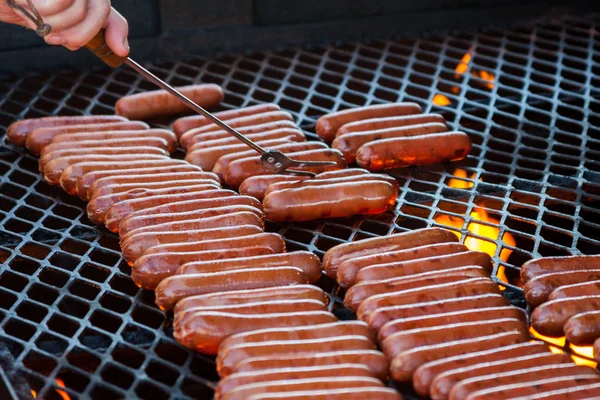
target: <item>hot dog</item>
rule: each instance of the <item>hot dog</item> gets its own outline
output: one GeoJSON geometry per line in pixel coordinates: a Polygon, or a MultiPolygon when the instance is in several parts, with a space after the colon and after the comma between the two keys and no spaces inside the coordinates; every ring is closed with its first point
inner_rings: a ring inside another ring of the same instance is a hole
{"type": "Polygon", "coordinates": [[[344,110],[328,114],[321,117],[317,120],[316,129],[317,134],[325,141],[329,142],[333,140],[338,129],[344,125],[353,122],[368,119],[419,114],[423,111],[417,103],[392,103],[390,104],[374,105],[363,107],[344,110]]]}
{"type": "Polygon", "coordinates": [[[313,325],[290,328],[273,328],[247,332],[242,333],[230,336],[221,343],[220,350],[221,351],[240,344],[288,340],[299,340],[314,339],[338,336],[363,336],[374,342],[374,336],[372,332],[365,323],[358,321],[340,321],[340,322],[318,325],[313,325]]]}
{"type": "Polygon", "coordinates": [[[173,334],[177,341],[183,345],[201,352],[213,352],[217,350],[221,342],[227,337],[237,333],[273,327],[290,327],[335,322],[336,318],[332,313],[320,311],[294,312],[271,314],[255,314],[249,315],[210,311],[195,313],[187,320],[187,324],[178,326],[173,334]]]}
{"type": "MultiPolygon", "coordinates": [[[[141,120],[179,114],[189,110],[187,106],[174,96],[163,90],[154,90],[121,97],[115,104],[115,111],[117,115],[121,115],[133,119],[141,119],[141,120]]],[[[177,88],[178,91],[201,107],[206,108],[211,108],[217,106],[224,99],[224,93],[220,86],[213,84],[199,84],[180,87],[177,88]]]]}
{"type": "Polygon", "coordinates": [[[428,346],[461,340],[486,336],[509,332],[517,331],[521,333],[525,336],[528,334],[527,326],[521,319],[507,318],[494,320],[484,320],[468,322],[462,322],[454,324],[414,329],[395,333],[386,338],[381,344],[382,350],[388,357],[392,359],[402,352],[414,348],[428,346]]]}
{"type": "Polygon", "coordinates": [[[347,260],[353,258],[399,250],[403,250],[430,244],[449,242],[458,242],[458,238],[455,234],[448,230],[437,228],[426,228],[387,236],[368,239],[338,245],[328,250],[323,258],[323,262],[324,268],[328,276],[335,279],[338,265],[347,260]]]}
{"type": "Polygon", "coordinates": [[[585,312],[594,311],[600,309],[600,296],[583,296],[549,301],[536,308],[532,313],[531,318],[531,323],[536,331],[544,335],[556,337],[563,336],[564,332],[563,327],[570,318],[578,314],[585,312]]]}
{"type": "MultiPolygon", "coordinates": [[[[239,159],[234,161],[229,164],[223,174],[223,179],[230,187],[238,188],[244,180],[251,176],[262,175],[267,175],[273,173],[270,169],[262,164],[260,160],[260,156],[251,156],[251,157],[239,159]]],[[[298,167],[297,169],[310,171],[316,173],[337,169],[344,169],[347,165],[342,154],[337,150],[321,148],[323,149],[317,149],[286,153],[290,158],[300,161],[327,161],[335,163],[331,165],[309,167],[298,167]]]]}
{"type": "Polygon", "coordinates": [[[575,375],[530,381],[522,383],[493,387],[489,389],[478,390],[470,394],[468,400],[503,400],[509,398],[518,398],[523,399],[530,396],[537,396],[546,392],[559,391],[563,391],[569,388],[574,388],[598,383],[599,377],[594,374],[587,374],[585,375],[575,375]]]}
{"type": "Polygon", "coordinates": [[[26,140],[30,133],[39,128],[68,126],[88,124],[95,124],[119,122],[126,122],[127,118],[112,115],[102,116],[97,115],[95,116],[58,116],[27,119],[14,122],[7,128],[6,136],[8,141],[14,145],[21,146],[25,145],[26,140]]]}
{"type": "Polygon", "coordinates": [[[169,148],[168,147],[169,152],[173,152],[177,146],[177,139],[173,132],[163,129],[147,129],[143,130],[125,130],[109,131],[95,132],[73,133],[59,134],[55,136],[50,144],[64,143],[66,142],[71,143],[83,141],[87,142],[92,141],[96,141],[101,145],[104,141],[130,139],[143,139],[152,137],[161,138],[167,141],[169,148]]]}
{"type": "Polygon", "coordinates": [[[291,392],[259,394],[253,396],[248,400],[273,400],[277,399],[296,400],[361,400],[366,399],[389,400],[402,400],[400,394],[393,389],[389,388],[369,387],[360,387],[358,388],[332,389],[320,390],[311,390],[291,392]]]}
{"type": "Polygon", "coordinates": [[[357,317],[361,320],[366,321],[370,313],[376,310],[377,308],[409,304],[419,302],[429,301],[491,293],[501,293],[496,285],[490,278],[469,278],[462,281],[436,285],[377,295],[368,298],[362,302],[357,311],[357,317]]]}
{"type": "Polygon", "coordinates": [[[82,132],[95,132],[126,130],[128,131],[149,129],[148,124],[140,121],[126,121],[122,122],[116,122],[96,124],[88,124],[53,127],[47,127],[39,128],[31,132],[27,137],[25,145],[28,150],[35,154],[40,154],[41,150],[52,141],[54,137],[60,134],[70,134],[82,132]]]}
{"type": "Polygon", "coordinates": [[[280,266],[291,265],[302,269],[304,273],[310,282],[314,282],[320,278],[322,273],[321,267],[321,263],[318,257],[312,253],[307,251],[297,251],[293,252],[277,254],[265,256],[261,256],[242,259],[222,260],[218,262],[202,263],[194,263],[186,264],[179,268],[176,273],[182,275],[187,274],[208,273],[242,268],[245,269],[252,269],[260,267],[280,266]]]}
{"type": "Polygon", "coordinates": [[[410,260],[419,259],[458,253],[468,251],[467,247],[461,244],[449,242],[450,243],[443,243],[421,246],[410,249],[406,249],[376,254],[372,254],[361,257],[352,258],[340,263],[337,270],[336,280],[343,288],[348,288],[355,284],[357,275],[359,271],[367,266],[401,262],[410,260]]]}
{"type": "Polygon", "coordinates": [[[318,353],[340,351],[365,350],[373,350],[377,347],[371,340],[363,336],[339,336],[333,337],[301,340],[281,341],[274,341],[254,343],[245,343],[230,347],[219,353],[216,360],[217,366],[217,370],[220,376],[226,376],[232,373],[236,365],[242,361],[250,358],[277,355],[311,353],[318,353]]]}
{"type": "MultiPolygon", "coordinates": [[[[173,180],[158,182],[148,182],[126,183],[104,186],[92,192],[92,196],[89,196],[89,201],[93,201],[102,197],[118,195],[123,193],[141,189],[149,191],[156,191],[176,187],[185,186],[206,185],[210,185],[215,188],[219,188],[220,184],[215,179],[181,179],[177,176],[173,176],[173,180]]],[[[187,175],[181,174],[182,177],[187,178],[187,175]]]]}
{"type": "Polygon", "coordinates": [[[233,372],[258,371],[270,368],[291,368],[350,363],[359,363],[367,366],[373,375],[383,381],[388,375],[388,361],[384,354],[375,350],[355,350],[353,351],[344,351],[286,355],[257,357],[244,360],[236,365],[233,372]]]}
{"type": "Polygon", "coordinates": [[[126,241],[121,242],[121,246],[123,257],[131,266],[149,248],[155,246],[172,243],[189,242],[220,239],[230,237],[238,237],[256,234],[262,232],[262,228],[255,225],[241,225],[239,226],[232,226],[176,232],[153,232],[130,236],[126,241]]]}
{"type": "Polygon", "coordinates": [[[568,363],[572,359],[564,354],[555,354],[548,352],[498,360],[491,362],[484,362],[469,366],[455,369],[444,372],[437,376],[432,382],[429,393],[432,400],[438,400],[447,399],[453,387],[461,381],[467,379],[482,376],[524,369],[535,367],[541,365],[552,365],[568,363]]]}
{"type": "Polygon", "coordinates": [[[600,279],[600,269],[596,270],[584,269],[586,270],[577,270],[562,272],[555,272],[535,277],[527,282],[524,287],[524,292],[526,300],[532,307],[536,307],[546,301],[553,290],[562,286],[567,285],[586,282],[600,279]]]}
{"type": "MultiPolygon", "coordinates": [[[[289,141],[306,141],[305,135],[297,128],[293,122],[285,120],[271,123],[247,127],[237,128],[236,130],[250,139],[254,141],[262,141],[278,139],[285,139],[289,141]]],[[[212,148],[243,143],[231,135],[218,139],[203,141],[199,137],[193,136],[187,145],[184,149],[188,152],[193,152],[201,149],[212,148]]]]}
{"type": "Polygon", "coordinates": [[[569,363],[561,364],[538,366],[530,368],[505,372],[499,372],[495,374],[478,376],[473,378],[466,379],[455,385],[452,389],[448,397],[451,400],[465,399],[472,393],[478,390],[510,384],[529,382],[537,380],[562,377],[576,375],[583,375],[592,374],[594,370],[586,366],[580,366],[569,363]]]}
{"type": "Polygon", "coordinates": [[[337,138],[349,133],[371,131],[387,129],[408,126],[430,123],[438,123],[445,124],[446,122],[445,118],[441,115],[437,114],[416,114],[414,115],[400,116],[381,118],[370,119],[353,122],[346,124],[339,129],[336,134],[337,138]]]}
{"type": "Polygon", "coordinates": [[[360,132],[352,133],[340,136],[333,141],[331,147],[340,150],[350,165],[355,162],[355,156],[360,147],[373,141],[384,139],[399,138],[425,135],[449,131],[446,125],[441,123],[431,123],[429,124],[424,124],[401,127],[390,128],[381,130],[360,132]]]}
{"type": "Polygon", "coordinates": [[[324,218],[346,217],[361,214],[376,214],[385,212],[394,205],[398,193],[396,188],[387,182],[379,181],[364,181],[333,184],[326,187],[308,186],[297,189],[287,189],[270,193],[264,198],[263,203],[264,210],[268,218],[273,221],[306,221],[324,218]]]}
{"type": "Polygon", "coordinates": [[[583,296],[600,296],[600,280],[595,280],[593,281],[573,284],[561,286],[553,290],[548,297],[548,300],[552,300],[564,298],[583,296]]]}
{"type": "Polygon", "coordinates": [[[537,276],[555,272],[564,272],[577,270],[596,269],[600,269],[600,255],[582,255],[580,256],[548,257],[530,260],[523,264],[520,274],[522,282],[525,284],[531,279],[537,276]]]}
{"type": "Polygon", "coordinates": [[[94,149],[100,147],[104,149],[114,149],[132,147],[154,147],[165,151],[166,154],[169,154],[169,144],[165,139],[154,137],[147,137],[143,138],[137,138],[115,139],[107,140],[100,143],[95,140],[87,140],[76,142],[70,142],[50,143],[41,150],[40,157],[43,157],[51,153],[63,150],[73,150],[94,149]]]}
{"type": "Polygon", "coordinates": [[[399,382],[407,382],[411,380],[416,369],[426,363],[451,357],[508,346],[528,341],[530,335],[525,335],[520,331],[512,331],[469,339],[459,340],[435,345],[420,347],[408,350],[401,353],[392,360],[390,367],[390,372],[394,379],[399,382]]]}
{"type": "Polygon", "coordinates": [[[361,282],[347,290],[344,300],[344,305],[352,311],[356,311],[362,301],[374,295],[399,291],[418,287],[424,285],[438,284],[462,280],[467,278],[480,277],[488,277],[489,273],[479,266],[468,266],[439,271],[431,271],[419,274],[391,278],[383,280],[378,280],[361,282]]]}
{"type": "Polygon", "coordinates": [[[425,363],[416,369],[413,379],[413,385],[416,392],[423,397],[429,396],[430,387],[435,378],[446,372],[481,364],[484,363],[505,362],[505,360],[526,357],[534,355],[542,355],[553,354],[548,351],[548,346],[542,342],[525,342],[477,352],[448,357],[425,363]]]}
{"type": "MultiPolygon", "coordinates": [[[[123,218],[137,211],[177,202],[189,200],[214,199],[225,197],[232,197],[236,195],[236,192],[220,189],[216,190],[176,195],[172,195],[152,196],[140,199],[125,200],[116,204],[106,213],[105,222],[106,227],[113,232],[117,232],[119,224],[123,218]]],[[[232,199],[231,204],[235,204],[232,199]]]]}
{"type": "Polygon", "coordinates": [[[570,343],[577,345],[592,345],[596,339],[600,337],[600,310],[595,310],[574,315],[565,323],[564,328],[565,335],[570,343]]]}
{"type": "Polygon", "coordinates": [[[490,272],[493,270],[493,263],[491,258],[487,253],[475,251],[467,251],[465,252],[414,260],[403,261],[405,262],[382,264],[369,266],[362,269],[358,272],[356,280],[357,283],[374,280],[379,280],[392,278],[400,276],[408,276],[430,271],[438,271],[465,266],[480,266],[490,272]]]}
{"type": "MultiPolygon", "coordinates": [[[[473,309],[504,307],[508,305],[508,301],[502,295],[496,294],[484,294],[478,295],[432,301],[421,302],[408,305],[385,307],[374,311],[369,318],[374,323],[376,316],[387,313],[393,314],[395,318],[386,323],[379,329],[378,336],[378,340],[381,342],[391,335],[402,330],[406,326],[414,321],[420,321],[420,318],[432,317],[434,322],[436,317],[446,314],[473,309]]],[[[426,324],[427,320],[422,322],[426,324]]],[[[469,319],[468,315],[465,319],[469,319]]]]}
{"type": "Polygon", "coordinates": [[[369,174],[371,173],[367,170],[359,168],[347,168],[349,169],[344,169],[328,171],[320,173],[314,178],[321,179],[331,179],[362,175],[369,174]]]}
{"type": "Polygon", "coordinates": [[[470,153],[472,145],[469,136],[462,132],[449,132],[420,136],[376,140],[364,145],[356,152],[356,162],[359,166],[374,171],[410,166],[431,164],[443,162],[460,160],[464,158],[470,153]]]}
{"type": "Polygon", "coordinates": [[[178,302],[174,308],[174,312],[178,313],[193,307],[200,307],[225,306],[233,304],[242,304],[257,301],[263,301],[285,299],[315,299],[327,304],[329,299],[322,289],[311,285],[295,285],[291,286],[270,287],[258,289],[216,292],[209,294],[193,296],[188,297],[178,302]]]}
{"type": "Polygon", "coordinates": [[[240,194],[248,195],[256,198],[259,200],[264,200],[265,192],[270,185],[283,182],[296,182],[308,179],[310,177],[304,176],[269,175],[261,175],[250,177],[244,180],[238,189],[240,194]]]}
{"type": "MultiPolygon", "coordinates": [[[[242,204],[238,205],[234,204],[229,206],[204,208],[198,210],[179,213],[170,213],[143,215],[125,218],[119,225],[119,235],[123,238],[128,237],[129,232],[141,228],[174,222],[196,220],[203,218],[208,218],[223,215],[228,215],[240,212],[250,212],[255,214],[260,218],[264,218],[264,213],[258,208],[251,206],[242,204]]],[[[237,202],[238,198],[236,195],[235,199],[237,202]]]]}
{"type": "MultiPolygon", "coordinates": [[[[280,109],[278,105],[270,103],[266,103],[242,108],[218,112],[212,114],[222,121],[226,121],[244,116],[252,115],[272,111],[276,111],[280,109]]],[[[212,124],[213,122],[201,115],[194,115],[178,118],[173,124],[173,129],[178,137],[189,130],[206,125],[212,124]]]]}

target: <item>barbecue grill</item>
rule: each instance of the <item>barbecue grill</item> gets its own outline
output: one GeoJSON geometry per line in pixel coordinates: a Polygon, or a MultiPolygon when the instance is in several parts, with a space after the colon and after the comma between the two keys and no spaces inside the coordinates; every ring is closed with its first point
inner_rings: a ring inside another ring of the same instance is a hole
{"type": "MultiPolygon", "coordinates": [[[[451,127],[469,133],[475,145],[469,158],[456,163],[389,171],[401,183],[397,206],[383,215],[289,224],[267,223],[267,230],[284,235],[289,250],[308,250],[322,256],[328,248],[343,242],[430,226],[446,227],[462,234],[462,240],[492,248],[495,264],[494,279],[507,287],[504,292],[515,306],[526,307],[518,279],[519,266],[532,257],[600,253],[600,15],[547,17],[509,28],[488,28],[468,33],[310,47],[146,64],[152,72],[176,86],[199,82],[221,84],[226,93],[223,110],[272,101],[291,112],[308,137],[317,140],[313,127],[318,117],[333,110],[396,101],[414,101],[427,112],[442,113],[451,127]]],[[[129,278],[130,269],[120,257],[118,237],[88,221],[83,202],[42,181],[35,156],[1,141],[0,150],[0,398],[76,399],[81,398],[210,399],[217,379],[214,360],[181,347],[172,337],[172,317],[154,306],[154,292],[138,289],[129,278]]],[[[115,101],[124,95],[155,88],[129,69],[100,69],[31,74],[21,77],[6,77],[0,81],[0,126],[4,129],[16,119],[55,115],[112,114],[115,101]]],[[[339,300],[344,295],[333,281],[324,277],[317,283],[330,294],[332,311],[341,319],[355,318],[339,300]]],[[[416,398],[407,387],[398,388],[407,399],[416,398]]],[[[168,121],[154,121],[155,126],[167,126],[168,121]]]]}

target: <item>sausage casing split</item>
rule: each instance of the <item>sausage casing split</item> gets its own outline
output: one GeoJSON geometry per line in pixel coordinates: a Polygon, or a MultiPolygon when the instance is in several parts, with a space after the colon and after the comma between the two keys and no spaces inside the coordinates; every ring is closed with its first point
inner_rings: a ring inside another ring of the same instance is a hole
{"type": "Polygon", "coordinates": [[[263,205],[266,216],[273,221],[306,221],[324,218],[331,218],[344,217],[363,214],[377,214],[385,212],[395,204],[398,192],[394,186],[386,182],[373,180],[374,181],[351,182],[328,185],[326,188],[317,186],[308,186],[295,189],[286,189],[268,194],[263,201],[263,205]]]}
{"type": "MultiPolygon", "coordinates": [[[[270,111],[276,111],[280,109],[278,105],[271,103],[266,103],[247,107],[213,113],[213,115],[220,119],[222,122],[243,116],[258,114],[270,111]]],[[[214,123],[212,121],[201,115],[194,115],[178,118],[173,124],[173,129],[178,137],[189,130],[214,123]]]]}
{"type": "Polygon", "coordinates": [[[464,159],[470,152],[472,147],[470,136],[462,132],[448,132],[419,136],[376,140],[360,147],[356,154],[356,162],[359,166],[375,171],[418,165],[424,165],[464,159]]]}
{"type": "Polygon", "coordinates": [[[425,245],[448,242],[458,242],[458,238],[455,234],[448,230],[437,228],[426,228],[392,235],[373,238],[338,245],[328,250],[325,254],[323,260],[324,269],[328,276],[335,280],[338,265],[347,260],[353,258],[399,250],[403,250],[425,245]]]}
{"type": "MultiPolygon", "coordinates": [[[[179,114],[189,110],[187,106],[174,96],[163,90],[153,90],[122,97],[115,103],[115,113],[132,119],[141,119],[141,120],[179,114]]],[[[220,86],[213,84],[196,84],[176,88],[178,91],[201,107],[206,108],[211,108],[220,104],[224,97],[224,93],[220,86]]]]}
{"type": "Polygon", "coordinates": [[[154,137],[163,139],[167,141],[169,148],[168,147],[169,152],[175,151],[177,144],[177,139],[173,132],[165,129],[161,129],[153,128],[154,129],[136,130],[127,131],[123,130],[95,132],[74,133],[62,134],[56,135],[52,140],[51,144],[54,144],[67,142],[72,144],[83,141],[87,142],[92,141],[97,141],[98,144],[103,144],[104,141],[126,139],[136,139],[141,140],[154,137]]]}
{"type": "Polygon", "coordinates": [[[14,122],[9,125],[6,133],[6,137],[9,142],[14,145],[21,146],[25,145],[27,137],[35,130],[40,128],[68,126],[88,124],[96,124],[105,123],[124,122],[128,119],[121,116],[109,115],[96,115],[94,116],[57,116],[27,119],[14,122]]]}
{"type": "Polygon", "coordinates": [[[237,333],[273,327],[289,327],[336,322],[337,318],[332,313],[320,311],[294,312],[271,314],[253,314],[249,315],[210,311],[200,311],[195,313],[188,319],[186,324],[179,325],[173,334],[177,341],[186,347],[194,349],[202,353],[212,354],[216,352],[221,342],[227,337],[237,333]]]}
{"type": "Polygon", "coordinates": [[[259,175],[250,177],[244,180],[238,189],[240,194],[248,195],[256,198],[259,200],[264,200],[265,193],[269,186],[274,184],[284,182],[296,182],[310,179],[306,176],[268,175],[259,175]]]}
{"type": "Polygon", "coordinates": [[[45,127],[36,129],[29,134],[26,140],[26,148],[35,154],[40,154],[41,150],[52,141],[54,137],[60,134],[67,134],[83,132],[99,132],[106,131],[129,130],[127,131],[150,129],[149,125],[140,121],[125,121],[123,122],[117,122],[97,124],[88,124],[53,127],[45,127]]]}
{"type": "Polygon", "coordinates": [[[578,256],[547,257],[530,260],[523,264],[520,274],[523,285],[531,279],[537,276],[555,272],[564,272],[577,270],[596,269],[600,269],[600,255],[582,255],[578,256]]]}
{"type": "Polygon", "coordinates": [[[565,323],[564,328],[565,335],[569,342],[578,345],[592,345],[596,339],[600,337],[600,310],[595,310],[574,315],[565,323]]]}
{"type": "MultiPolygon", "coordinates": [[[[236,130],[255,142],[279,139],[284,139],[288,141],[301,142],[306,140],[304,133],[297,128],[293,122],[285,120],[271,123],[247,127],[237,128],[236,130]]],[[[182,146],[188,152],[193,152],[200,149],[215,148],[243,143],[235,137],[229,135],[219,139],[207,140],[201,140],[201,136],[192,137],[186,147],[182,146]]]]}
{"type": "Polygon", "coordinates": [[[536,307],[548,300],[549,295],[557,288],[566,285],[591,281],[600,280],[600,269],[595,270],[589,269],[583,270],[575,270],[563,272],[554,272],[542,275],[529,280],[524,286],[524,291],[525,297],[529,305],[536,307]]]}
{"type": "Polygon", "coordinates": [[[258,394],[250,397],[249,400],[274,400],[278,399],[295,400],[361,400],[365,399],[380,400],[402,400],[400,394],[394,389],[383,387],[361,387],[359,388],[331,389],[323,390],[311,390],[291,392],[278,393],[258,394]]]}
{"type": "Polygon", "coordinates": [[[416,114],[414,115],[399,116],[391,117],[370,119],[358,121],[346,124],[339,129],[336,134],[336,137],[340,137],[349,133],[371,131],[416,125],[430,123],[435,123],[446,124],[446,120],[442,115],[436,114],[416,114]]]}
{"type": "Polygon", "coordinates": [[[401,116],[415,114],[419,114],[423,111],[417,103],[395,103],[369,106],[344,110],[328,114],[321,117],[317,120],[316,129],[317,134],[325,141],[329,142],[333,140],[338,130],[347,123],[368,119],[379,118],[394,116],[401,116]]]}
{"type": "Polygon", "coordinates": [[[259,268],[251,270],[234,270],[203,274],[175,275],[168,277],[159,283],[156,288],[156,304],[163,309],[171,308],[183,298],[227,290],[240,290],[257,289],[267,287],[309,283],[301,268],[289,266],[280,266],[282,267],[259,268]]]}
{"type": "Polygon", "coordinates": [[[549,301],[536,308],[531,315],[531,324],[537,332],[547,336],[556,337],[564,335],[564,326],[571,317],[584,312],[594,311],[600,309],[600,296],[582,296],[572,298],[560,299],[549,301]]]}

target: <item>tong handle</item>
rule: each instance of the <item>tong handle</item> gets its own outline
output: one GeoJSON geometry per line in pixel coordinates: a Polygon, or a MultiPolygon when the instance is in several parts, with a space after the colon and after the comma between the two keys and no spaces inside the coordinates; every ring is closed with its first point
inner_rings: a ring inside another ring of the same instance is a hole
{"type": "Polygon", "coordinates": [[[121,57],[116,55],[112,51],[108,46],[105,39],[105,30],[103,27],[98,33],[98,34],[87,43],[85,47],[104,62],[104,63],[113,68],[116,68],[120,66],[126,61],[127,57],[121,57]]]}

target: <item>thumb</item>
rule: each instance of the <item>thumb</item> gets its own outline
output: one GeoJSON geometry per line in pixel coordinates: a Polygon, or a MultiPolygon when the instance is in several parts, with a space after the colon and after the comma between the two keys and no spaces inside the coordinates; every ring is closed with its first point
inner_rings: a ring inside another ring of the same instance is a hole
{"type": "Polygon", "coordinates": [[[129,54],[128,33],[128,23],[126,19],[113,8],[111,8],[111,11],[105,25],[105,39],[108,46],[115,54],[121,57],[125,57],[129,54]]]}

